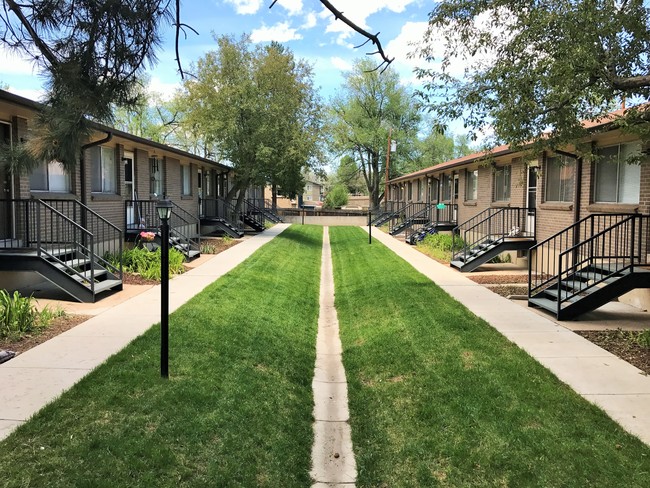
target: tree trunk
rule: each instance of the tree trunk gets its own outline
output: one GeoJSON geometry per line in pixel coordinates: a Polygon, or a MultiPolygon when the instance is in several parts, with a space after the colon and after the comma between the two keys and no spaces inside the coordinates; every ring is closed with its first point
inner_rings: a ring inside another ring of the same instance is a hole
{"type": "Polygon", "coordinates": [[[277,212],[277,186],[274,182],[272,185],[272,210],[274,213],[277,212]]]}

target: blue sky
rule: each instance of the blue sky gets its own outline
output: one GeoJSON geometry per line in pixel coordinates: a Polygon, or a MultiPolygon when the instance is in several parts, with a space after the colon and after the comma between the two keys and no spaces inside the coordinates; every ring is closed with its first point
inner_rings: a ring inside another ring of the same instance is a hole
{"type": "MultiPolygon", "coordinates": [[[[273,9],[268,9],[273,0],[184,0],[181,7],[182,21],[198,31],[199,35],[189,32],[181,44],[181,58],[185,68],[215,46],[213,35],[249,33],[254,42],[262,43],[274,40],[286,44],[298,57],[308,60],[314,67],[316,85],[327,100],[343,82],[342,72],[349,68],[355,59],[363,56],[371,48],[354,49],[363,39],[325,10],[318,0],[278,0],[273,9]]],[[[408,43],[421,39],[428,15],[435,2],[420,0],[331,0],[332,4],[352,20],[370,32],[380,32],[379,36],[387,55],[395,58],[393,65],[399,72],[405,84],[417,83],[412,73],[415,60],[407,59],[408,52],[412,50],[408,43]]],[[[28,62],[0,48],[0,82],[9,85],[10,91],[37,100],[42,89],[42,80],[28,62]]],[[[174,32],[171,26],[166,31],[165,41],[158,55],[159,62],[150,72],[152,90],[165,95],[172,93],[180,81],[174,55],[174,32]]]]}

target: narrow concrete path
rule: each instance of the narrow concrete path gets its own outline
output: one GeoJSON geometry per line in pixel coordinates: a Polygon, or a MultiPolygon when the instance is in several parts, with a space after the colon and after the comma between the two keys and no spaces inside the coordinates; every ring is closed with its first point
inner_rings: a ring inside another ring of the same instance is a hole
{"type": "Polygon", "coordinates": [[[312,450],[312,465],[311,476],[314,483],[311,488],[335,487],[340,486],[351,487],[355,486],[357,472],[352,445],[349,417],[346,376],[342,361],[342,348],[339,336],[339,325],[334,302],[334,283],[328,227],[324,227],[320,290],[320,309],[317,340],[317,353],[314,378],[312,384],[314,396],[314,444],[312,450]]]}

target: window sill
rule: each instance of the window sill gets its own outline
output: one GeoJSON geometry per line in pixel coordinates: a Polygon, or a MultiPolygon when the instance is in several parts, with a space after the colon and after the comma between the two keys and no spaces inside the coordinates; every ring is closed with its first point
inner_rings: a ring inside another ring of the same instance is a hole
{"type": "Polygon", "coordinates": [[[588,206],[587,209],[590,212],[615,213],[639,213],[639,204],[628,204],[606,203],[593,203],[588,206]]]}
{"type": "Polygon", "coordinates": [[[192,200],[194,199],[193,195],[181,195],[181,200],[192,200]]]}
{"type": "Polygon", "coordinates": [[[91,200],[94,201],[117,201],[122,200],[121,196],[117,194],[105,193],[91,193],[91,200]]]}
{"type": "Polygon", "coordinates": [[[511,206],[511,203],[508,201],[499,201],[495,202],[491,202],[490,207],[495,208],[507,208],[511,206]]]}
{"type": "Polygon", "coordinates": [[[540,209],[547,210],[569,211],[573,210],[573,204],[566,202],[545,202],[540,205],[540,209]]]}
{"type": "Polygon", "coordinates": [[[30,192],[31,198],[38,199],[47,199],[54,200],[59,199],[64,200],[75,199],[78,197],[74,193],[68,192],[53,192],[45,191],[31,190],[30,192]]]}
{"type": "Polygon", "coordinates": [[[477,201],[473,200],[471,201],[464,201],[463,204],[465,206],[477,206],[477,201]]]}

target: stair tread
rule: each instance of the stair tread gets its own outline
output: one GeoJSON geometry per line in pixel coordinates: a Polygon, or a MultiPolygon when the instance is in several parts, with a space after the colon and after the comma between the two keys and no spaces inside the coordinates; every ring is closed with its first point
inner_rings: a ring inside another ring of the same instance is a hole
{"type": "Polygon", "coordinates": [[[95,293],[99,293],[103,291],[109,290],[113,288],[122,284],[122,280],[116,279],[112,279],[110,280],[106,280],[99,282],[95,283],[95,293]]]}

